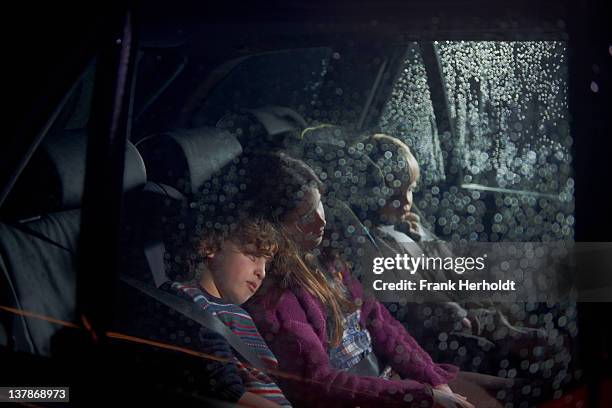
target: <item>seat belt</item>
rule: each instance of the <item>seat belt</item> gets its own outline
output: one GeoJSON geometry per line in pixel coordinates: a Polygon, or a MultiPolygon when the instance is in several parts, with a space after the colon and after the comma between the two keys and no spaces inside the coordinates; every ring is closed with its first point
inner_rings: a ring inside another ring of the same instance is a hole
{"type": "Polygon", "coordinates": [[[211,313],[203,310],[193,303],[174,295],[130,277],[123,275],[120,278],[124,283],[157,300],[166,306],[180,313],[204,327],[209,329],[225,338],[233,349],[237,352],[252,366],[267,374],[267,369],[259,357],[246,345],[242,339],[227,327],[224,323],[211,313]]]}
{"type": "MultiPolygon", "coordinates": [[[[241,338],[232,331],[214,315],[199,308],[194,304],[177,296],[167,293],[158,287],[168,282],[163,266],[164,243],[160,242],[149,245],[145,248],[145,255],[153,274],[156,287],[149,285],[130,277],[123,275],[119,277],[123,282],[155,299],[174,310],[225,338],[233,349],[237,352],[253,367],[267,373],[267,369],[261,360],[244,342],[241,338]]],[[[10,225],[25,233],[74,254],[71,249],[20,223],[10,225]]]]}
{"type": "MultiPolygon", "coordinates": [[[[268,372],[261,360],[244,342],[241,338],[232,331],[214,315],[199,308],[194,304],[177,296],[167,293],[162,290],[122,274],[120,278],[123,282],[155,299],[174,310],[225,338],[233,349],[237,352],[252,366],[263,372],[268,372]]],[[[163,270],[163,260],[164,246],[162,242],[145,247],[145,255],[154,276],[155,284],[160,286],[168,281],[163,270]],[[154,260],[162,261],[161,265],[154,260]]],[[[74,254],[74,251],[36,231],[22,224],[13,224],[12,226],[27,234],[74,254]]]]}
{"type": "Polygon", "coordinates": [[[124,282],[159,301],[165,305],[179,312],[185,316],[220,335],[226,339],[232,347],[252,365],[262,371],[266,371],[265,367],[258,356],[245,344],[243,340],[232,331],[216,316],[209,312],[203,310],[191,302],[165,291],[160,288],[171,280],[166,275],[163,258],[164,260],[165,246],[162,240],[149,242],[144,248],[145,257],[153,276],[153,282],[155,287],[124,275],[120,277],[124,282]]]}
{"type": "Polygon", "coordinates": [[[164,263],[165,244],[160,240],[150,242],[144,245],[144,250],[145,256],[153,277],[153,281],[156,288],[160,288],[164,283],[169,282],[169,280],[165,272],[164,263]]]}

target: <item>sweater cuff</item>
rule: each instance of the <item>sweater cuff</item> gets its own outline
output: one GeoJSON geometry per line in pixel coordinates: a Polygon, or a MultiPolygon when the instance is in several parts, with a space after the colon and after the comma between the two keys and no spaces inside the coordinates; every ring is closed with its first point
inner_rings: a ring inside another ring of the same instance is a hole
{"type": "MultiPolygon", "coordinates": [[[[405,391],[402,397],[402,406],[413,408],[433,407],[433,388],[428,384],[423,384],[422,383],[423,387],[417,391],[413,389],[405,391]]],[[[410,380],[401,380],[404,381],[412,381],[410,380]]]]}
{"type": "Polygon", "coordinates": [[[429,382],[432,386],[436,386],[442,384],[446,384],[456,378],[459,371],[459,367],[449,364],[435,364],[432,368],[429,374],[429,382]]]}

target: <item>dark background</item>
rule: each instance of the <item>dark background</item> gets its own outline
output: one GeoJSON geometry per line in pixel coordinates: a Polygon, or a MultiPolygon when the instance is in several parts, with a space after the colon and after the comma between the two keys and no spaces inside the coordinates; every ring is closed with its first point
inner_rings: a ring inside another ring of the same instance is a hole
{"type": "MultiPolygon", "coordinates": [[[[405,27],[407,37],[416,39],[439,38],[440,32],[448,39],[495,39],[557,36],[560,31],[566,33],[570,49],[570,103],[575,179],[575,241],[611,241],[609,178],[612,173],[612,138],[610,114],[612,39],[609,30],[610,15],[605,8],[605,1],[376,1],[367,1],[337,1],[330,5],[323,2],[272,1],[264,3],[235,1],[184,3],[174,1],[165,3],[137,2],[136,21],[142,28],[140,41],[171,41],[180,39],[199,23],[232,24],[226,35],[239,37],[239,25],[255,22],[300,24],[321,21],[349,25],[369,24],[384,21],[379,30],[393,30],[395,24],[405,27]],[[517,22],[517,26],[495,26],[497,19],[509,17],[517,22]],[[598,83],[598,93],[591,90],[591,81],[598,83]],[[481,34],[485,29],[489,34],[485,37],[481,34]]],[[[0,184],[4,184],[21,157],[76,78],[93,58],[117,15],[125,7],[103,2],[39,3],[23,2],[18,7],[3,6],[3,64],[5,68],[3,85],[3,131],[1,137],[0,184]]],[[[590,387],[591,403],[597,406],[600,378],[611,376],[610,360],[611,328],[607,321],[612,312],[611,304],[584,303],[579,305],[580,336],[587,383],[590,387]]],[[[108,245],[111,256],[113,243],[107,242],[100,245],[108,245]]]]}

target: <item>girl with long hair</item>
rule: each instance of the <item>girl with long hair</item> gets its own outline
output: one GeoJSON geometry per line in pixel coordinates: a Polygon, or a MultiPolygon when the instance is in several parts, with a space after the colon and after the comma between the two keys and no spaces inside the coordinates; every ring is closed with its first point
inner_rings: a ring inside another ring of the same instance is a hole
{"type": "Polygon", "coordinates": [[[461,392],[478,397],[479,403],[496,404],[481,388],[462,378],[457,378],[458,368],[452,365],[436,364],[382,304],[365,294],[360,283],[352,277],[348,268],[335,258],[322,256],[317,247],[322,243],[326,221],[321,198],[323,185],[312,169],[303,162],[280,152],[250,158],[245,174],[244,200],[249,211],[258,216],[265,216],[279,225],[285,241],[259,294],[247,306],[269,345],[279,359],[279,368],[298,376],[298,380],[280,382],[282,388],[296,406],[410,406],[473,407],[466,397],[453,391],[448,382],[461,384],[461,392]]]}

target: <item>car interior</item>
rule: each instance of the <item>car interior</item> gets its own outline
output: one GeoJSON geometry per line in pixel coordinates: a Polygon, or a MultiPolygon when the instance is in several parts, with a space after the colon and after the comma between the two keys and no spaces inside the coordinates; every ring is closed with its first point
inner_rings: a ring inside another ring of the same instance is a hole
{"type": "MultiPolygon", "coordinates": [[[[378,174],[361,140],[368,134],[385,133],[400,138],[413,149],[422,171],[414,202],[423,224],[440,240],[461,243],[484,242],[606,241],[601,188],[591,188],[595,173],[609,168],[609,161],[601,160],[610,143],[596,140],[610,123],[588,123],[587,101],[593,92],[575,83],[587,75],[577,67],[588,50],[580,6],[564,2],[508,2],[495,6],[478,1],[350,2],[302,4],[294,1],[255,5],[232,1],[221,5],[158,6],[144,2],[137,7],[110,7],[96,23],[109,27],[94,34],[102,39],[77,47],[81,69],[49,70],[64,87],[63,97],[41,99],[3,152],[3,192],[0,203],[0,346],[1,386],[70,384],[72,406],[103,404],[114,401],[180,403],[187,406],[235,406],[198,392],[198,381],[214,381],[201,372],[207,358],[193,348],[198,325],[216,328],[180,299],[168,298],[163,286],[182,277],[192,261],[190,242],[210,208],[232,204],[241,188],[233,182],[254,153],[281,150],[309,164],[327,187],[323,203],[328,217],[323,245],[348,260],[379,245],[372,237],[368,208],[376,198],[367,192],[384,186],[384,175],[378,174]]],[[[605,406],[612,398],[602,390],[612,382],[609,327],[602,322],[611,304],[564,302],[553,304],[526,302],[515,306],[511,318],[555,332],[558,354],[550,388],[537,398],[537,407],[605,406]]],[[[424,347],[435,357],[443,358],[445,349],[460,347],[442,339],[430,339],[424,347]]],[[[256,366],[260,363],[234,339],[228,340],[246,362],[256,366]]],[[[404,305],[388,303],[389,311],[408,328],[415,323],[402,320],[404,305]]],[[[466,360],[458,350],[454,363],[477,369],[488,364],[466,360]]]]}

